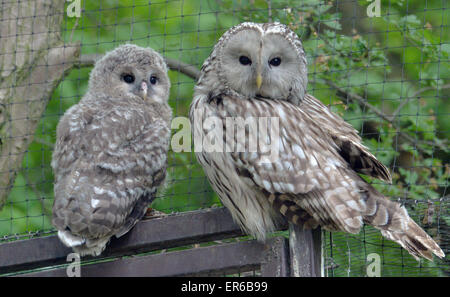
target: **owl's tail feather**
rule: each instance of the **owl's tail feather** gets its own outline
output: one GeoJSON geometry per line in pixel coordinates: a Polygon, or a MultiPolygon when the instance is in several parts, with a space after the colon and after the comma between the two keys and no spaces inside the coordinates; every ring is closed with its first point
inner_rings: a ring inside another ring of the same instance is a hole
{"type": "Polygon", "coordinates": [[[414,221],[410,219],[408,223],[407,232],[390,231],[386,230],[381,230],[381,233],[387,238],[400,244],[404,248],[419,261],[419,257],[423,257],[433,262],[433,253],[440,258],[443,258],[445,255],[441,249],[434,240],[419,227],[414,221]]]}
{"type": "Polygon", "coordinates": [[[289,195],[276,193],[274,194],[268,194],[268,198],[275,210],[280,212],[287,220],[287,221],[301,226],[305,229],[314,229],[318,227],[319,223],[311,216],[289,197],[289,195]]]}
{"type": "Polygon", "coordinates": [[[101,254],[105,248],[111,236],[107,236],[95,239],[89,239],[78,236],[73,234],[67,230],[58,230],[58,236],[61,241],[64,245],[73,249],[77,253],[81,256],[91,255],[92,256],[97,256],[101,254]]]}
{"type": "Polygon", "coordinates": [[[384,197],[373,188],[370,188],[363,193],[363,197],[366,202],[367,207],[363,215],[364,222],[375,227],[381,231],[382,235],[388,239],[398,243],[412,255],[417,261],[421,256],[431,261],[433,260],[433,254],[441,258],[445,257],[444,253],[435,241],[410,218],[405,207],[384,197]]]}
{"type": "Polygon", "coordinates": [[[128,216],[124,223],[116,233],[115,231],[115,236],[118,238],[129,232],[133,228],[137,222],[143,218],[145,214],[150,203],[154,200],[156,192],[156,188],[151,191],[144,193],[142,197],[138,200],[134,207],[132,211],[128,216]]]}

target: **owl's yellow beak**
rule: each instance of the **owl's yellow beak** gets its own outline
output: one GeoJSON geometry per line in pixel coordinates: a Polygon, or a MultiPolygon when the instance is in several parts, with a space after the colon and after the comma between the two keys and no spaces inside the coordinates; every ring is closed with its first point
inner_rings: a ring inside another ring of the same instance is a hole
{"type": "Polygon", "coordinates": [[[258,90],[261,88],[262,82],[262,76],[259,72],[256,77],[256,83],[258,90]]]}
{"type": "Polygon", "coordinates": [[[142,83],[141,81],[141,90],[143,97],[144,100],[148,99],[147,98],[147,91],[148,87],[147,83],[143,81],[142,83]]]}

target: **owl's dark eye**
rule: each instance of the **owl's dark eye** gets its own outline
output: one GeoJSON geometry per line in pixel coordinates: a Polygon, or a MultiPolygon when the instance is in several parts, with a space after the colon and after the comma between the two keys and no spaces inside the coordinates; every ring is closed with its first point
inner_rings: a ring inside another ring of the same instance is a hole
{"type": "Polygon", "coordinates": [[[279,66],[281,63],[281,58],[277,57],[274,58],[269,61],[269,63],[270,65],[275,66],[279,66]]]}
{"type": "Polygon", "coordinates": [[[134,75],[130,74],[123,74],[123,76],[122,77],[125,82],[129,84],[133,83],[135,80],[135,79],[134,75]]]}
{"type": "Polygon", "coordinates": [[[150,79],[150,83],[154,85],[155,84],[157,83],[158,79],[156,76],[151,76],[150,79]]]}
{"type": "Polygon", "coordinates": [[[239,58],[239,62],[243,65],[251,65],[252,62],[251,59],[245,56],[240,56],[239,58]]]}

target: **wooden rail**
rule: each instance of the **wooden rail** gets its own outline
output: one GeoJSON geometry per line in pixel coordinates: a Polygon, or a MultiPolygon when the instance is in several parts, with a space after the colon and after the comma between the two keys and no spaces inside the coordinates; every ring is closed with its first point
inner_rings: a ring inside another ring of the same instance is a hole
{"type": "MultiPolygon", "coordinates": [[[[140,221],[130,232],[119,239],[113,238],[100,258],[82,257],[81,276],[151,276],[226,275],[249,271],[259,271],[261,276],[314,276],[321,275],[320,263],[320,233],[291,228],[291,241],[284,237],[274,237],[264,243],[240,238],[234,243],[221,243],[217,241],[243,235],[238,225],[234,223],[228,211],[224,208],[213,208],[188,212],[140,221]],[[146,254],[149,252],[199,243],[215,241],[211,246],[191,248],[184,250],[160,253],[146,254]]],[[[63,245],[55,235],[9,242],[0,244],[0,274],[18,273],[28,276],[66,276],[66,267],[61,267],[62,264],[68,264],[65,257],[73,251],[63,245]]]]}

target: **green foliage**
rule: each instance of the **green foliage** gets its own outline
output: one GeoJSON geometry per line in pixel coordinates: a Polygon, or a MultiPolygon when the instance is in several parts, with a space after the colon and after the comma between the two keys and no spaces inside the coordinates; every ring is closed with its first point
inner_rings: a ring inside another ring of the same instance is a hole
{"type": "MultiPolygon", "coordinates": [[[[450,170],[448,163],[450,153],[447,141],[450,135],[448,79],[450,75],[449,58],[450,52],[448,24],[443,16],[449,12],[442,9],[442,1],[413,1],[391,0],[381,1],[382,17],[369,19],[365,15],[355,20],[345,19],[333,3],[328,1],[304,0],[271,1],[271,11],[264,0],[250,0],[152,1],[152,6],[143,0],[83,1],[84,8],[80,19],[65,19],[63,26],[65,42],[82,41],[82,54],[103,53],[125,42],[152,47],[166,56],[200,67],[220,35],[231,26],[243,21],[266,22],[271,18],[289,25],[302,39],[309,65],[309,92],[324,102],[361,132],[364,143],[393,173],[393,185],[372,181],[376,188],[394,199],[405,201],[417,200],[418,204],[407,205],[417,222],[423,218],[427,199],[431,199],[436,207],[440,206],[439,198],[446,195],[450,170]],[[358,94],[388,116],[396,114],[391,123],[382,120],[376,113],[330,87],[330,81],[349,93],[358,94]],[[417,140],[415,145],[398,135],[399,130],[417,140]],[[349,22],[354,22],[352,30],[347,29],[349,22]]],[[[23,162],[23,170],[19,173],[5,207],[0,212],[0,237],[52,229],[50,221],[53,196],[53,178],[50,166],[52,146],[55,141],[56,125],[61,115],[85,94],[90,69],[75,69],[68,75],[53,94],[23,162]]],[[[360,235],[336,234],[326,236],[326,256],[332,260],[333,269],[329,269],[329,275],[365,275],[366,256],[374,251],[382,256],[383,275],[441,275],[434,263],[425,262],[418,263],[397,245],[383,239],[378,231],[366,226],[360,235]]],[[[192,210],[221,204],[211,189],[192,153],[171,153],[166,187],[152,207],[167,213],[192,210]]],[[[169,71],[172,86],[170,101],[175,116],[187,116],[195,81],[175,71],[169,71]]],[[[450,224],[449,211],[440,211],[440,224],[450,224]]],[[[363,12],[369,2],[359,1],[363,12]]]]}

